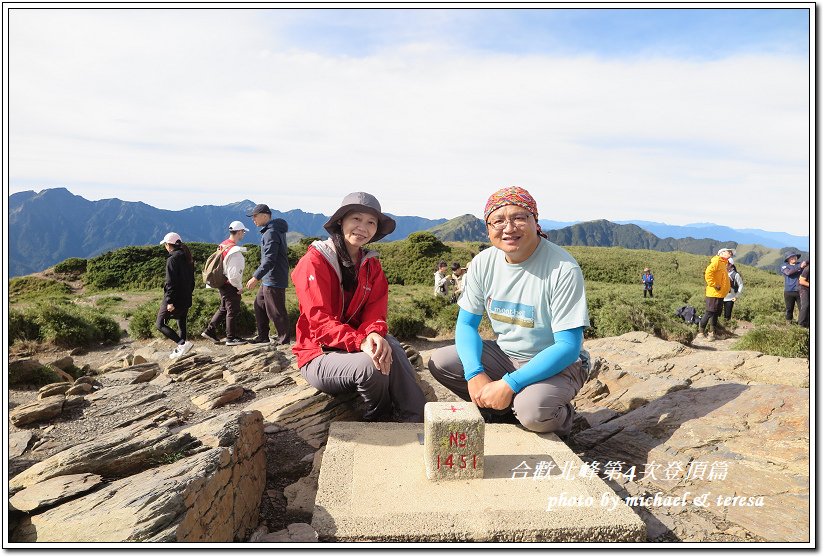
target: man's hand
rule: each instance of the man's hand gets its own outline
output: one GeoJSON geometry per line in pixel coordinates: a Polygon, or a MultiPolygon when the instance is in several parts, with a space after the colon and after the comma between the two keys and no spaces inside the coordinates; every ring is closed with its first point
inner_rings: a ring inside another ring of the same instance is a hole
{"type": "Polygon", "coordinates": [[[251,289],[255,287],[259,281],[258,280],[258,279],[253,276],[247,281],[246,286],[247,289],[251,289]]]}
{"type": "Polygon", "coordinates": [[[473,403],[480,407],[483,406],[479,400],[479,396],[483,388],[493,381],[484,373],[480,373],[468,381],[468,388],[470,397],[473,403]]]}
{"type": "Polygon", "coordinates": [[[496,380],[485,385],[478,396],[479,402],[479,406],[499,410],[503,410],[509,408],[512,403],[514,392],[510,386],[504,380],[496,380]]]}
{"type": "Polygon", "coordinates": [[[378,370],[384,375],[389,375],[392,361],[392,351],[387,340],[377,333],[373,332],[368,335],[361,345],[361,350],[372,358],[373,363],[378,370]]]}

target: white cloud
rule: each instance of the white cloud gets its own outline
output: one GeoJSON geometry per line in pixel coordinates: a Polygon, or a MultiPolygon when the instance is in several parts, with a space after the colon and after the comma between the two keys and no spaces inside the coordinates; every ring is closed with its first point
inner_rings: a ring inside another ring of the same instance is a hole
{"type": "Polygon", "coordinates": [[[327,55],[293,48],[272,26],[272,17],[262,18],[252,11],[77,11],[22,10],[10,19],[10,178],[13,191],[61,186],[92,199],[116,197],[174,209],[203,204],[221,204],[248,198],[285,210],[296,208],[329,214],[346,192],[362,189],[376,194],[389,212],[439,218],[480,212],[487,195],[502,185],[523,184],[538,198],[542,218],[565,220],[605,218],[613,220],[643,219],[682,224],[699,221],[806,234],[808,221],[788,222],[782,209],[793,198],[802,212],[808,200],[809,92],[807,61],[791,57],[747,55],[706,62],[659,58],[612,59],[500,55],[448,48],[439,42],[419,42],[360,57],[327,55]]]}

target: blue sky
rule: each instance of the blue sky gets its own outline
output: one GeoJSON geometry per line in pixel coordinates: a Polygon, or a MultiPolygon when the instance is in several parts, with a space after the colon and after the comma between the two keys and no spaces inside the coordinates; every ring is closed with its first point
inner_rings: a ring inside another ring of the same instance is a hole
{"type": "Polygon", "coordinates": [[[480,215],[486,197],[502,185],[523,185],[537,197],[542,218],[563,221],[599,219],[659,221],[677,225],[698,222],[807,234],[810,224],[810,83],[808,9],[765,9],[763,4],[733,9],[629,9],[613,3],[609,9],[191,9],[10,9],[9,14],[9,192],[62,186],[89,199],[116,197],[169,209],[250,199],[277,207],[330,214],[348,191],[369,190],[394,214],[450,218],[467,213],[480,215]],[[790,199],[800,217],[788,220],[781,209],[790,199]]]}

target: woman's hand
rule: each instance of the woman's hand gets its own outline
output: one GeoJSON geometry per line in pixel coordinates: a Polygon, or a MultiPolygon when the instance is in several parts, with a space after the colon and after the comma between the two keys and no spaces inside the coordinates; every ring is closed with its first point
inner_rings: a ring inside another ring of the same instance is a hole
{"type": "Polygon", "coordinates": [[[170,303],[168,303],[166,307],[167,311],[170,312],[174,312],[175,308],[174,304],[170,303]]]}
{"type": "Polygon", "coordinates": [[[389,374],[392,361],[392,351],[387,340],[377,333],[373,332],[368,335],[361,345],[361,350],[372,358],[373,363],[378,370],[385,375],[389,374]]]}
{"type": "Polygon", "coordinates": [[[484,386],[478,396],[478,405],[482,407],[490,408],[498,410],[503,410],[509,408],[512,402],[513,397],[515,393],[509,385],[503,380],[491,381],[484,386]]]}

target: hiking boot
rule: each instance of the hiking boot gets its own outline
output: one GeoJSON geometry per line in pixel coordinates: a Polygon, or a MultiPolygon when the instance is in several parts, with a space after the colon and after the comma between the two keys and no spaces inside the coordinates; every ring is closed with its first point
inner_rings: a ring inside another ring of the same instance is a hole
{"type": "Polygon", "coordinates": [[[201,333],[201,337],[212,340],[215,343],[220,343],[221,341],[219,337],[215,331],[207,328],[206,330],[201,333]]]}
{"type": "Polygon", "coordinates": [[[247,343],[248,342],[244,339],[236,337],[231,337],[226,339],[225,345],[228,346],[242,345],[247,343]]]}
{"type": "Polygon", "coordinates": [[[271,342],[269,338],[268,337],[262,338],[255,337],[255,338],[248,339],[247,342],[251,344],[267,344],[271,342]]]}

